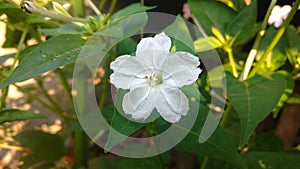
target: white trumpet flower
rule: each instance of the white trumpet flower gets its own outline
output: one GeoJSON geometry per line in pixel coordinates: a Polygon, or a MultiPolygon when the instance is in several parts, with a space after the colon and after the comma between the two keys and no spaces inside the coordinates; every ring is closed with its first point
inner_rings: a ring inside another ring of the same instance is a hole
{"type": "Polygon", "coordinates": [[[202,70],[198,67],[200,64],[199,58],[186,52],[182,52],[170,53],[171,44],[171,40],[164,32],[153,37],[143,38],[137,45],[136,56],[124,55],[119,57],[111,63],[110,68],[114,71],[110,77],[110,81],[116,88],[129,89],[129,92],[124,95],[122,106],[125,114],[130,114],[133,119],[138,120],[144,120],[148,118],[153,110],[155,108],[165,120],[171,123],[178,122],[182,116],[186,115],[189,109],[189,104],[188,99],[180,89],[182,87],[194,83],[197,79],[202,70]]]}

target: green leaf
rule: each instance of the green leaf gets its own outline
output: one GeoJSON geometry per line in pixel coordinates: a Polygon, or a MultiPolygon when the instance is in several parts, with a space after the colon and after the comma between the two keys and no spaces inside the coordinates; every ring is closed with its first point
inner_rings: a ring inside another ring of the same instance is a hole
{"type": "Polygon", "coordinates": [[[122,104],[123,99],[124,95],[129,91],[120,89],[118,91],[116,105],[116,109],[113,116],[111,124],[111,127],[115,130],[110,130],[108,138],[104,148],[107,153],[110,149],[111,149],[118,144],[122,142],[126,139],[126,136],[128,136],[145,126],[145,123],[139,123],[129,120],[130,116],[128,119],[122,116],[125,115],[123,111],[122,104]],[[117,133],[120,133],[124,135],[125,136],[123,136],[117,133]],[[122,113],[123,115],[119,114],[122,113]]]}
{"type": "Polygon", "coordinates": [[[122,19],[119,19],[111,23],[106,25],[101,29],[95,33],[93,34],[107,37],[118,38],[127,38],[128,36],[132,36],[140,30],[145,26],[148,20],[148,17],[146,13],[145,12],[141,12],[139,13],[133,14],[126,17],[122,17],[122,19]]]}
{"type": "Polygon", "coordinates": [[[70,34],[75,35],[82,35],[84,31],[85,30],[81,27],[75,24],[71,23],[66,25],[65,25],[58,28],[50,28],[46,29],[48,28],[39,29],[39,31],[45,34],[54,36],[70,34]]]}
{"type": "Polygon", "coordinates": [[[255,28],[257,15],[257,2],[258,1],[254,0],[250,5],[246,7],[230,22],[226,28],[226,34],[231,35],[229,36],[234,37],[237,35],[235,44],[237,44],[242,43],[238,41],[244,41],[245,37],[251,35],[250,37],[255,35],[255,33],[260,29],[252,29],[255,28]],[[254,30],[253,32],[248,30],[254,30]],[[243,38],[238,38],[241,37],[243,38]]]}
{"type": "Polygon", "coordinates": [[[244,7],[246,7],[245,1],[243,0],[217,0],[225,4],[229,7],[237,11],[241,11],[244,7]]]}
{"type": "Polygon", "coordinates": [[[36,157],[43,161],[49,162],[53,162],[58,160],[64,155],[66,151],[65,150],[64,141],[61,136],[51,134],[36,130],[28,130],[20,133],[16,136],[15,137],[16,140],[21,143],[21,145],[30,149],[36,157]]]}
{"type": "Polygon", "coordinates": [[[17,68],[10,74],[10,76],[3,80],[0,84],[0,89],[10,84],[25,80],[36,76],[43,73],[71,63],[75,62],[80,51],[85,42],[80,36],[76,35],[63,35],[52,38],[44,43],[43,43],[37,47],[25,56],[19,56],[24,58],[17,68]]]}
{"type": "Polygon", "coordinates": [[[197,39],[194,43],[195,51],[197,52],[201,52],[210,50],[222,47],[223,45],[218,39],[212,36],[205,38],[201,38],[197,39]]]}
{"type": "Polygon", "coordinates": [[[34,119],[47,118],[47,116],[41,114],[37,114],[32,112],[24,111],[15,109],[12,109],[8,110],[4,110],[0,112],[0,124],[2,124],[6,122],[20,121],[30,119],[34,119]]]}
{"type": "MultiPolygon", "coordinates": [[[[198,142],[200,134],[199,134],[203,127],[205,123],[206,116],[207,116],[209,111],[206,106],[200,105],[200,108],[198,116],[194,126],[187,136],[179,143],[177,147],[182,150],[194,153],[197,155],[213,157],[219,159],[221,159],[233,164],[241,167],[242,168],[247,168],[245,167],[245,163],[244,161],[238,153],[236,148],[232,141],[228,135],[223,129],[223,128],[219,126],[208,140],[201,144],[198,142]]],[[[183,128],[178,127],[181,129],[183,128]]]]}
{"type": "Polygon", "coordinates": [[[54,167],[54,163],[52,162],[41,161],[37,156],[33,155],[27,155],[29,156],[22,157],[18,160],[22,161],[22,163],[19,167],[21,168],[19,169],[27,169],[31,168],[38,169],[47,169],[52,168],[54,167]]]}
{"type": "Polygon", "coordinates": [[[177,16],[175,20],[172,24],[165,28],[163,32],[164,32],[173,39],[173,45],[177,46],[176,47],[176,51],[183,51],[191,53],[194,53],[194,47],[192,38],[190,34],[190,32],[186,24],[184,19],[180,16],[177,16]]]}
{"type": "Polygon", "coordinates": [[[120,169],[125,168],[122,166],[125,166],[129,168],[136,169],[164,169],[161,164],[160,162],[160,158],[158,156],[154,156],[154,157],[140,159],[132,158],[122,158],[120,159],[120,163],[119,167],[120,169]]]}
{"type": "Polygon", "coordinates": [[[297,32],[294,27],[288,26],[290,27],[287,27],[285,36],[287,40],[288,43],[286,47],[285,48],[285,52],[290,63],[295,66],[296,65],[298,65],[298,70],[299,68],[299,64],[300,64],[298,60],[300,60],[297,58],[300,58],[300,45],[299,47],[300,41],[300,36],[297,32]]]}
{"type": "Polygon", "coordinates": [[[119,56],[127,54],[129,55],[135,53],[137,44],[132,38],[129,38],[125,39],[118,43],[116,48],[117,52],[117,56],[119,56]]]}
{"type": "Polygon", "coordinates": [[[158,156],[154,156],[154,157],[145,158],[139,159],[141,158],[127,158],[123,157],[119,159],[115,158],[110,158],[98,157],[91,160],[90,160],[88,169],[124,169],[124,166],[126,166],[126,168],[133,169],[163,169],[160,159],[158,156]]]}
{"type": "Polygon", "coordinates": [[[254,152],[249,152],[242,155],[246,159],[248,166],[249,169],[294,169],[299,168],[300,164],[300,153],[294,152],[268,152],[252,151],[254,152]]]}
{"type": "Polygon", "coordinates": [[[249,142],[248,146],[249,150],[254,151],[271,151],[269,152],[283,151],[283,144],[282,140],[274,135],[274,132],[265,132],[263,133],[255,134],[254,137],[249,140],[249,142]]]}
{"type": "Polygon", "coordinates": [[[246,81],[242,82],[235,78],[228,72],[226,77],[227,89],[227,95],[231,103],[236,110],[239,116],[241,125],[241,131],[240,146],[243,147],[246,143],[255,129],[258,124],[268,115],[277,104],[286,87],[286,83],[285,78],[281,75],[277,73],[271,73],[267,72],[261,75],[257,75],[246,81]]]}
{"type": "Polygon", "coordinates": [[[154,7],[149,7],[140,5],[140,3],[134,3],[136,4],[132,4],[126,7],[112,15],[110,19],[113,21],[120,20],[118,19],[123,19],[124,17],[128,17],[130,15],[142,12],[144,12],[151,9],[156,8],[154,7]]]}
{"type": "Polygon", "coordinates": [[[292,95],[294,87],[295,87],[295,82],[292,75],[288,72],[283,70],[277,72],[279,73],[284,77],[286,81],[286,85],[287,85],[285,90],[279,101],[277,105],[273,110],[273,116],[275,119],[278,115],[281,109],[284,105],[284,104],[291,95],[292,95]]]}
{"type": "Polygon", "coordinates": [[[10,23],[15,23],[19,22],[24,21],[29,17],[29,14],[25,13],[22,9],[12,4],[4,2],[0,2],[0,17],[2,14],[6,14],[8,18],[10,23]]]}
{"type": "Polygon", "coordinates": [[[90,160],[89,159],[88,165],[88,169],[118,169],[119,161],[119,159],[110,157],[98,157],[94,158],[90,160]]]}
{"type": "Polygon", "coordinates": [[[202,1],[196,0],[189,0],[188,3],[192,13],[194,14],[200,23],[204,30],[206,34],[210,36],[212,35],[211,30],[212,26],[216,27],[217,28],[223,33],[225,33],[226,27],[233,19],[236,15],[236,13],[232,9],[228,7],[224,4],[220,2],[209,0],[200,0],[202,1]]]}

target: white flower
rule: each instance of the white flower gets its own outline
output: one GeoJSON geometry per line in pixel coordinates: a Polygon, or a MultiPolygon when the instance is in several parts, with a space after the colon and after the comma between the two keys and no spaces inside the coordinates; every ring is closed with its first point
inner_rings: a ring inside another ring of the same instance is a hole
{"type": "Polygon", "coordinates": [[[268,19],[268,24],[270,25],[274,23],[274,27],[279,28],[282,24],[285,19],[286,19],[292,8],[290,5],[285,5],[281,7],[277,5],[275,5],[271,12],[271,14],[269,18],[268,19]]]}
{"type": "Polygon", "coordinates": [[[129,89],[130,91],[126,93],[123,99],[122,106],[125,114],[130,114],[133,119],[138,120],[144,120],[149,117],[154,108],[155,108],[165,120],[171,123],[178,122],[182,116],[186,115],[189,109],[188,99],[179,88],[194,83],[197,79],[202,70],[198,67],[200,64],[198,57],[192,55],[186,52],[178,52],[171,54],[169,51],[171,47],[171,39],[163,33],[162,33],[152,37],[143,38],[137,46],[136,56],[124,55],[119,57],[111,63],[110,67],[114,72],[110,77],[111,84],[115,84],[116,88],[129,89]]]}

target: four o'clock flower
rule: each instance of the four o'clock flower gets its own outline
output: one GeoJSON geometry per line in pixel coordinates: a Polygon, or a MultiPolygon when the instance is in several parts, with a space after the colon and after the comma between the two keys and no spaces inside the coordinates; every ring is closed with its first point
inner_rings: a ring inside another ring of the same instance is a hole
{"type": "Polygon", "coordinates": [[[116,88],[129,89],[129,92],[124,95],[122,105],[125,114],[130,114],[133,119],[138,120],[144,120],[149,117],[155,107],[165,121],[172,123],[178,122],[182,116],[186,115],[189,109],[189,104],[188,99],[180,89],[182,87],[194,83],[197,79],[202,70],[198,67],[200,64],[198,57],[192,55],[186,52],[182,52],[170,53],[171,41],[169,37],[164,33],[160,33],[154,37],[143,38],[137,46],[136,56],[124,55],[119,57],[109,65],[113,72],[110,77],[110,81],[116,88]]]}
{"type": "Polygon", "coordinates": [[[285,19],[286,19],[292,8],[290,5],[285,5],[281,7],[279,5],[275,5],[272,10],[271,13],[270,17],[268,19],[268,23],[269,25],[274,24],[275,29],[276,28],[279,28],[282,24],[285,19]]]}

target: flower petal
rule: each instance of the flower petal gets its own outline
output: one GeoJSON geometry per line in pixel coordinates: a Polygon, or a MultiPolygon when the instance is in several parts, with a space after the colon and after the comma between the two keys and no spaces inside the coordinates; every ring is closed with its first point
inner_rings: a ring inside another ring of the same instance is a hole
{"type": "Polygon", "coordinates": [[[145,81],[144,77],[149,74],[149,69],[146,65],[139,61],[136,57],[128,55],[124,55],[119,57],[114,61],[110,64],[110,68],[115,72],[111,74],[110,79],[111,83],[115,85],[117,88],[128,89],[133,88],[134,85],[140,84],[145,81]]]}
{"type": "Polygon", "coordinates": [[[147,66],[140,62],[136,57],[128,55],[124,55],[117,58],[117,59],[110,64],[110,68],[115,72],[124,73],[122,74],[129,75],[136,75],[136,74],[146,70],[148,69],[147,66]]]}
{"type": "Polygon", "coordinates": [[[285,20],[290,12],[292,8],[293,7],[289,5],[285,5],[283,6],[282,6],[280,10],[281,18],[285,20]]]}
{"type": "Polygon", "coordinates": [[[174,123],[179,121],[182,115],[186,115],[189,109],[189,104],[188,99],[179,89],[175,88],[171,88],[168,86],[161,86],[161,88],[151,92],[151,100],[157,110],[165,120],[171,123],[174,123]]]}
{"type": "Polygon", "coordinates": [[[136,87],[137,86],[145,84],[147,82],[145,78],[138,78],[135,76],[129,76],[122,73],[119,73],[117,72],[110,75],[110,81],[116,88],[127,89],[131,89],[136,87]]]}
{"type": "Polygon", "coordinates": [[[149,67],[149,69],[156,70],[161,70],[161,68],[164,62],[167,58],[168,54],[164,53],[164,52],[157,50],[143,50],[142,52],[141,50],[137,56],[138,60],[149,67]]]}
{"type": "Polygon", "coordinates": [[[152,37],[143,38],[139,43],[137,46],[137,48],[136,55],[139,56],[141,51],[147,50],[160,51],[164,52],[165,53],[169,53],[169,51],[171,47],[171,39],[164,33],[163,33],[156,35],[154,38],[152,37]]]}
{"type": "Polygon", "coordinates": [[[151,91],[151,87],[147,86],[140,86],[142,87],[138,87],[131,90],[126,94],[124,96],[122,104],[123,109],[125,114],[131,114],[133,119],[137,120],[140,119],[144,119],[148,118],[154,108],[153,104],[151,102],[149,97],[148,97],[151,91]]]}
{"type": "Polygon", "coordinates": [[[164,83],[176,87],[181,87],[185,85],[189,85],[195,82],[198,78],[198,77],[202,70],[198,67],[200,64],[198,57],[194,56],[189,53],[185,52],[177,52],[172,55],[171,55],[166,59],[162,68],[163,71],[164,69],[163,78],[164,83]]]}

